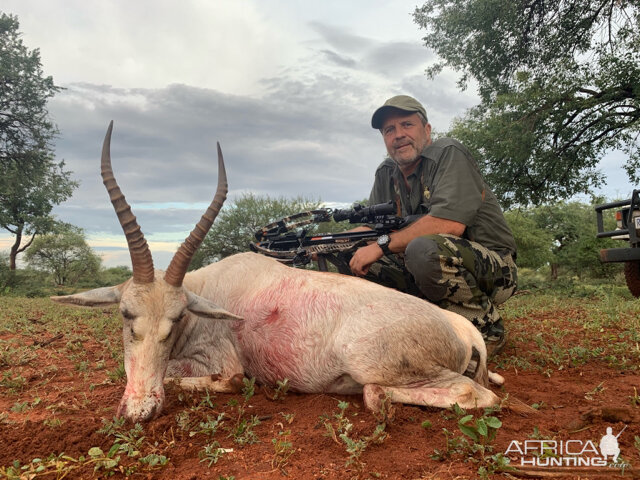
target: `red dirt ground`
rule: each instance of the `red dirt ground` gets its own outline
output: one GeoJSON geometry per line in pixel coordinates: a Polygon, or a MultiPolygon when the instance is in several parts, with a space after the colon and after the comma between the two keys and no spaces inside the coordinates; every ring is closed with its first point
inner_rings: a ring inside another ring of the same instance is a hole
{"type": "MultiPolygon", "coordinates": [[[[254,430],[260,442],[242,446],[229,437],[226,429],[232,424],[238,408],[228,404],[233,398],[242,405],[243,395],[219,394],[211,396],[212,405],[188,410],[202,402],[205,394],[180,391],[176,386],[168,386],[164,414],[144,426],[143,454],[156,453],[170,458],[167,465],[152,469],[123,454],[119,465],[131,467],[128,476],[117,469],[110,471],[114,478],[193,479],[207,478],[264,479],[345,479],[349,478],[418,479],[460,479],[477,478],[480,464],[469,459],[469,454],[452,453],[446,460],[431,459],[435,449],[447,451],[444,428],[456,436],[462,436],[453,412],[414,406],[397,405],[394,418],[386,428],[387,436],[381,444],[370,444],[357,463],[346,466],[349,455],[344,444],[329,437],[320,417],[338,413],[338,401],[348,401],[347,417],[353,425],[352,439],[370,435],[378,423],[375,417],[364,409],[360,397],[348,396],[287,394],[283,400],[272,401],[264,389],[258,388],[246,407],[246,416],[257,415],[262,421],[254,430]],[[213,438],[224,448],[233,449],[209,467],[197,454],[213,439],[202,433],[192,435],[177,424],[176,414],[189,410],[192,419],[202,421],[227,411],[228,417],[213,438]],[[275,452],[272,439],[289,429],[292,454],[282,468],[274,467],[275,452]],[[421,424],[427,419],[432,425],[426,428],[421,424]]],[[[604,361],[592,360],[583,365],[555,370],[549,376],[534,369],[519,371],[512,366],[499,371],[506,379],[506,385],[495,392],[541,408],[528,414],[521,414],[507,408],[495,414],[502,422],[489,454],[504,453],[513,440],[524,441],[533,437],[535,428],[542,437],[558,440],[591,440],[596,447],[609,426],[615,434],[627,427],[618,439],[622,457],[627,465],[623,476],[620,469],[605,467],[532,468],[520,465],[520,456],[512,451],[509,456],[516,471],[489,474],[489,478],[640,478],[640,446],[634,446],[634,436],[640,435],[640,407],[629,400],[640,385],[640,375],[611,368],[604,361]]],[[[91,447],[99,447],[106,453],[114,443],[114,437],[96,431],[103,426],[103,419],[111,420],[124,389],[124,381],[105,383],[107,371],[117,366],[96,340],[88,339],[82,343],[90,366],[101,360],[106,362],[105,369],[80,371],[69,358],[64,337],[36,350],[38,358],[18,367],[0,366],[0,377],[7,378],[19,373],[28,382],[15,393],[3,386],[0,390],[0,449],[0,467],[9,467],[15,460],[27,465],[34,459],[62,453],[74,458],[85,456],[91,447]],[[21,412],[11,410],[17,402],[32,402],[39,397],[41,402],[21,412]],[[48,367],[57,365],[57,372],[48,367]]],[[[65,478],[91,478],[108,476],[104,471],[93,472],[94,465],[87,463],[67,472],[65,478]]],[[[537,347],[512,338],[502,356],[525,356],[537,347]]],[[[44,326],[41,330],[20,339],[27,345],[52,338],[44,326]]],[[[561,325],[563,312],[556,312],[551,316],[561,325]]],[[[16,335],[0,334],[0,340],[16,339],[16,335]]],[[[49,470],[42,478],[56,478],[56,474],[49,470]]],[[[577,341],[576,334],[565,337],[566,342],[577,341]]],[[[529,323],[543,320],[527,317],[529,323]]]]}

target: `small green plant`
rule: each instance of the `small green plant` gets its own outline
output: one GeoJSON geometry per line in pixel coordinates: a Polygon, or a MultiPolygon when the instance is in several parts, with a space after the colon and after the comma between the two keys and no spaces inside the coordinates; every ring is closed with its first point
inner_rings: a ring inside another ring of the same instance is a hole
{"type": "Polygon", "coordinates": [[[87,360],[82,360],[75,364],[75,369],[80,372],[86,372],[88,371],[89,363],[87,360]]]}
{"type": "Polygon", "coordinates": [[[243,380],[243,385],[242,394],[244,398],[245,404],[254,396],[255,392],[255,378],[248,379],[246,376],[243,380]]]}
{"type": "Polygon", "coordinates": [[[272,468],[280,470],[284,472],[284,468],[288,462],[290,457],[294,452],[293,445],[290,439],[291,435],[291,430],[284,431],[280,431],[276,437],[271,440],[274,447],[274,456],[271,462],[272,468]]]}
{"type": "Polygon", "coordinates": [[[50,428],[56,428],[61,426],[63,422],[58,418],[48,418],[43,421],[44,425],[50,428]]]}
{"type": "Polygon", "coordinates": [[[34,351],[34,347],[30,346],[19,346],[15,348],[10,344],[8,342],[0,341],[0,367],[13,367],[27,365],[33,360],[38,358],[37,354],[34,351]]]}
{"type": "Polygon", "coordinates": [[[225,413],[220,413],[216,419],[212,419],[211,417],[207,416],[207,422],[200,422],[198,430],[194,431],[190,431],[189,436],[193,436],[199,433],[202,433],[206,435],[213,436],[217,431],[219,427],[223,424],[223,420],[225,416],[225,413]]]}
{"type": "Polygon", "coordinates": [[[199,457],[201,458],[201,462],[209,462],[207,467],[211,467],[212,464],[216,464],[221,457],[226,453],[233,450],[221,448],[218,442],[214,441],[212,443],[205,445],[203,449],[199,453],[199,457]]]}
{"type": "Polygon", "coordinates": [[[97,447],[93,447],[88,451],[88,455],[91,461],[95,463],[94,472],[97,472],[101,470],[108,472],[112,471],[118,467],[120,460],[120,456],[113,457],[109,454],[105,455],[101,448],[97,447]]]}
{"type": "Polygon", "coordinates": [[[29,409],[30,408],[28,400],[24,402],[17,402],[11,407],[11,411],[17,413],[22,413],[29,409]]]}
{"type": "Polygon", "coordinates": [[[353,426],[346,416],[345,412],[349,405],[349,402],[339,401],[338,406],[339,412],[332,414],[333,421],[325,414],[321,415],[320,418],[326,430],[327,430],[326,435],[331,437],[337,443],[339,443],[338,436],[343,433],[349,433],[353,426]]]}
{"type": "MultiPolygon", "coordinates": [[[[498,429],[502,426],[502,422],[497,417],[489,416],[482,416],[474,420],[474,415],[467,415],[459,420],[458,425],[461,431],[475,442],[479,442],[484,447],[494,440],[498,429]]],[[[482,450],[484,453],[484,448],[482,450]]]]}
{"type": "Polygon", "coordinates": [[[478,474],[481,479],[486,480],[490,480],[491,476],[498,472],[513,470],[513,467],[509,467],[510,459],[501,453],[496,453],[498,454],[491,455],[486,461],[485,465],[481,465],[478,469],[478,474]]]}
{"type": "Polygon", "coordinates": [[[452,410],[458,420],[457,424],[464,437],[457,437],[447,430],[443,429],[446,440],[446,451],[434,450],[433,459],[440,460],[448,459],[455,455],[465,455],[468,460],[479,463],[478,474],[484,480],[497,471],[502,471],[508,468],[509,459],[502,454],[488,455],[493,449],[491,442],[495,439],[498,429],[502,426],[502,422],[494,415],[496,408],[485,409],[484,414],[476,418],[474,415],[466,414],[465,410],[454,403],[452,410]]]}
{"type": "Polygon", "coordinates": [[[117,432],[113,434],[116,439],[109,452],[110,457],[116,453],[125,453],[130,457],[136,457],[140,456],[141,445],[146,437],[143,434],[144,432],[141,424],[137,423],[133,428],[125,432],[117,432]]]}
{"type": "Polygon", "coordinates": [[[236,423],[235,427],[231,429],[229,437],[233,437],[235,444],[244,445],[258,443],[259,439],[257,435],[253,430],[253,428],[261,423],[257,416],[253,416],[249,419],[240,417],[236,423]]]}
{"type": "Polygon", "coordinates": [[[287,423],[287,424],[291,424],[293,421],[295,417],[295,413],[291,413],[287,414],[282,412],[280,412],[280,414],[287,423]]]}
{"type": "Polygon", "coordinates": [[[55,474],[57,478],[63,478],[69,475],[70,472],[78,468],[82,462],[69,456],[62,454],[56,455],[51,455],[44,459],[38,458],[34,459],[28,464],[22,465],[17,459],[10,467],[0,467],[0,477],[10,480],[26,479],[30,479],[49,474],[55,474]]]}
{"type": "Polygon", "coordinates": [[[235,399],[230,399],[227,404],[232,408],[237,407],[237,413],[235,419],[235,423],[226,429],[229,433],[228,437],[233,437],[235,444],[244,445],[258,443],[259,439],[253,428],[261,423],[257,416],[253,416],[249,419],[244,416],[249,400],[255,395],[255,378],[243,378],[243,384],[242,395],[244,399],[242,405],[235,399]]]}
{"type": "Polygon", "coordinates": [[[200,407],[208,408],[212,409],[214,408],[213,399],[208,389],[205,390],[205,395],[201,400],[199,403],[197,408],[200,407]]]}
{"type": "Polygon", "coordinates": [[[639,407],[640,405],[640,397],[638,394],[636,387],[633,387],[634,391],[634,395],[628,397],[632,406],[637,407],[639,407]]]}
{"type": "Polygon", "coordinates": [[[358,471],[362,471],[364,464],[361,459],[362,454],[370,444],[379,444],[383,443],[387,436],[386,430],[386,423],[378,423],[372,434],[358,438],[351,437],[353,425],[346,415],[346,411],[349,405],[348,402],[341,401],[337,403],[339,411],[333,414],[331,418],[325,414],[321,415],[320,419],[325,427],[326,431],[325,435],[329,436],[337,443],[343,443],[349,456],[346,462],[346,466],[353,465],[358,471]]]}
{"type": "Polygon", "coordinates": [[[176,416],[176,422],[179,428],[184,431],[189,432],[194,428],[197,421],[192,419],[190,415],[189,411],[184,410],[179,412],[176,416]]]}
{"type": "Polygon", "coordinates": [[[15,394],[22,390],[26,384],[27,380],[19,374],[12,377],[11,371],[6,371],[2,373],[2,377],[0,380],[0,386],[8,389],[8,393],[15,394]]]}
{"type": "Polygon", "coordinates": [[[146,465],[151,468],[158,466],[165,466],[168,462],[168,458],[163,455],[153,454],[153,453],[141,458],[140,457],[140,462],[146,465]]]}
{"type": "Polygon", "coordinates": [[[434,460],[442,461],[450,459],[454,454],[462,454],[469,449],[468,441],[463,437],[458,437],[444,427],[442,430],[445,436],[445,443],[446,447],[445,450],[434,449],[434,453],[430,456],[434,460]]]}
{"type": "Polygon", "coordinates": [[[431,428],[432,426],[432,422],[428,420],[424,420],[421,424],[421,427],[426,430],[431,428]]]}
{"type": "Polygon", "coordinates": [[[537,440],[545,439],[549,439],[549,437],[544,435],[540,433],[539,428],[536,426],[533,427],[533,431],[529,436],[529,438],[537,440]]]}
{"type": "Polygon", "coordinates": [[[107,377],[111,380],[115,382],[117,382],[122,380],[127,377],[126,376],[126,372],[123,364],[120,364],[112,370],[111,370],[107,372],[107,377]]]}
{"type": "Polygon", "coordinates": [[[606,389],[603,385],[604,381],[598,384],[594,389],[586,393],[585,392],[584,398],[588,400],[593,400],[596,395],[601,393],[606,389]]]}
{"type": "Polygon", "coordinates": [[[103,418],[102,421],[103,427],[96,432],[102,434],[109,436],[113,435],[123,427],[126,421],[124,417],[119,418],[114,416],[111,421],[107,420],[103,418]]]}
{"type": "Polygon", "coordinates": [[[275,401],[284,399],[289,389],[289,381],[286,377],[285,379],[276,381],[276,385],[277,385],[272,398],[275,401]]]}
{"type": "Polygon", "coordinates": [[[158,444],[152,445],[145,444],[146,437],[142,425],[137,423],[129,430],[123,429],[126,419],[114,417],[112,420],[102,419],[103,426],[96,432],[115,438],[113,443],[106,454],[100,447],[93,447],[88,453],[91,462],[95,463],[94,471],[104,471],[106,476],[112,475],[116,470],[128,476],[138,472],[142,467],[147,470],[151,470],[162,467],[168,464],[169,459],[157,450],[158,444]],[[151,451],[143,452],[150,447],[151,451]]]}
{"type": "Polygon", "coordinates": [[[546,403],[543,401],[540,402],[531,404],[531,407],[537,410],[540,410],[546,407],[546,403]]]}

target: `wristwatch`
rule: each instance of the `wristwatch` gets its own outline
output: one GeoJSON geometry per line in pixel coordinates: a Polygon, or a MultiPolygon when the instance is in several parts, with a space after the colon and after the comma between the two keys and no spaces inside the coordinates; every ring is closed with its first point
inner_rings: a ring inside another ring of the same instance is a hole
{"type": "Polygon", "coordinates": [[[388,255],[392,254],[392,253],[388,246],[391,240],[389,236],[390,235],[385,234],[380,236],[377,240],[377,244],[381,249],[383,251],[384,255],[388,255]]]}

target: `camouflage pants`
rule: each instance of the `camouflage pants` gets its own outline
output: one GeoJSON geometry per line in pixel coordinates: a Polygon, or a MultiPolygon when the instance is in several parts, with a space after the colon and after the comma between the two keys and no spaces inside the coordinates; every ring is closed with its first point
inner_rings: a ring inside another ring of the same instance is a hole
{"type": "Polygon", "coordinates": [[[511,255],[507,254],[503,256],[476,243],[456,236],[444,235],[428,235],[416,238],[407,247],[404,256],[396,255],[385,257],[371,266],[367,278],[375,282],[424,298],[444,308],[460,314],[468,319],[482,332],[486,332],[490,326],[500,320],[500,315],[495,306],[504,302],[515,292],[517,285],[517,268],[511,255]]]}

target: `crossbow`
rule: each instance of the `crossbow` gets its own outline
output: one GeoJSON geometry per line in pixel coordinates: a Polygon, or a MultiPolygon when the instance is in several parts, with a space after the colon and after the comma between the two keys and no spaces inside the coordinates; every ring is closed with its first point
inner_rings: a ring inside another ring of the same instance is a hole
{"type": "Polygon", "coordinates": [[[393,201],[388,203],[366,206],[356,203],[349,209],[335,209],[325,208],[308,211],[285,217],[262,228],[255,232],[256,242],[250,244],[251,250],[275,258],[284,263],[299,267],[310,263],[316,257],[320,271],[327,271],[327,260],[335,265],[340,273],[351,274],[348,264],[340,254],[346,252],[352,252],[383,235],[402,228],[418,218],[418,216],[400,217],[396,215],[393,201]],[[334,233],[313,233],[315,224],[328,222],[332,219],[336,222],[347,221],[352,224],[365,224],[370,228],[366,230],[334,233]]]}

